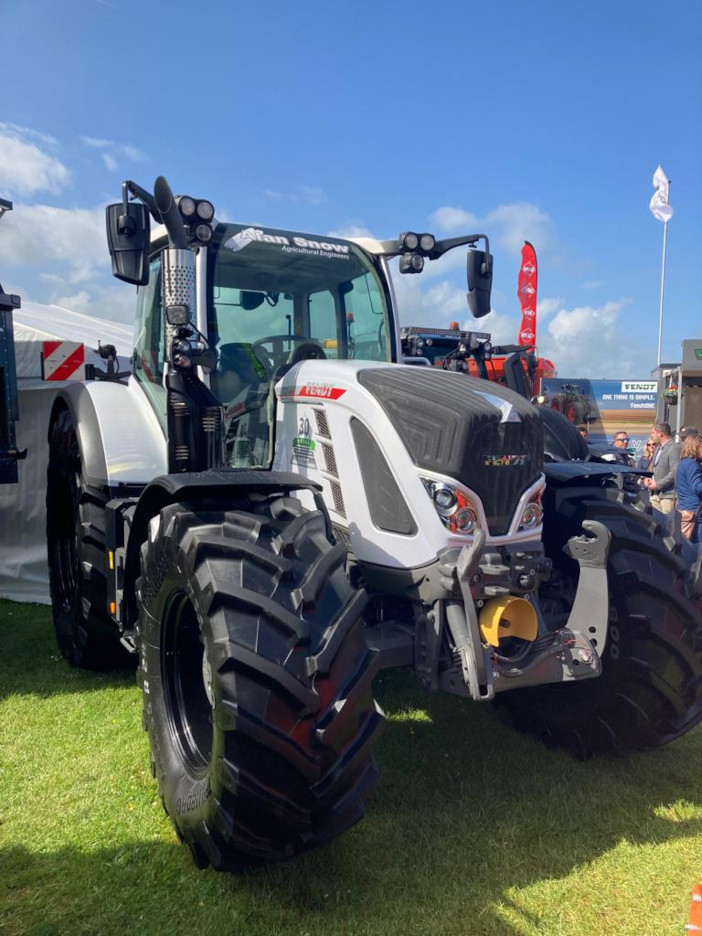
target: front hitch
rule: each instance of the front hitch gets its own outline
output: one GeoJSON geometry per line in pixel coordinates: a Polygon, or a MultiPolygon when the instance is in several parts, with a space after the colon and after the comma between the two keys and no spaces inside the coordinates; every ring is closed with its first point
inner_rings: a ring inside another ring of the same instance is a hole
{"type": "MultiPolygon", "coordinates": [[[[583,521],[585,535],[572,536],[564,548],[567,555],[579,563],[579,577],[575,598],[566,625],[554,631],[548,631],[540,618],[538,633],[527,654],[514,661],[499,656],[493,647],[486,647],[482,638],[476,601],[471,585],[478,579],[485,547],[485,536],[481,531],[470,545],[463,547],[453,568],[451,579],[459,584],[462,601],[446,600],[446,619],[460,663],[464,684],[468,694],[476,701],[490,701],[497,692],[547,683],[570,681],[597,676],[601,673],[601,657],[606,643],[609,612],[609,593],[607,577],[607,562],[611,538],[609,530],[598,521],[583,521]]],[[[505,586],[494,585],[489,587],[492,594],[509,592],[505,586]]]]}

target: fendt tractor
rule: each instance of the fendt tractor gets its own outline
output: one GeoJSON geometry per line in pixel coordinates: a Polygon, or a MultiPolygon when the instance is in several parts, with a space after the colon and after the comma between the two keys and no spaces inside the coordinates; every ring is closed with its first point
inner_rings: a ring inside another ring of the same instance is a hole
{"type": "Polygon", "coordinates": [[[121,203],[107,207],[108,242],[115,276],[139,287],[132,375],[72,384],[58,395],[49,426],[48,547],[54,622],[60,648],[72,664],[92,668],[115,666],[127,653],[136,653],[153,768],[166,810],[199,865],[227,869],[290,856],[332,839],[359,819],[377,774],[372,747],[384,719],[371,690],[379,668],[411,667],[425,688],[499,704],[517,725],[582,756],[662,745],[682,735],[702,718],[702,635],[700,571],[650,517],[629,508],[609,466],[572,461],[545,465],[540,410],[508,388],[464,375],[403,363],[389,261],[399,257],[400,273],[413,274],[451,249],[467,248],[468,305],[476,318],[489,312],[493,262],[485,234],[442,240],[408,231],[394,240],[347,239],[218,222],[209,200],[174,195],[161,176],[152,193],[125,181],[121,203]]]}

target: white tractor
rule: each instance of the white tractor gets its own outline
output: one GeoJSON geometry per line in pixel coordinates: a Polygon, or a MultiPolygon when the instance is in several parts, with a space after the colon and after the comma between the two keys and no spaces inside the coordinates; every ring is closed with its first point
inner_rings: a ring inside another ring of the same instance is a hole
{"type": "Polygon", "coordinates": [[[686,732],[702,718],[702,635],[700,572],[651,518],[625,504],[617,467],[576,461],[545,462],[541,412],[507,387],[402,361],[398,317],[387,263],[399,255],[400,271],[411,275],[449,250],[467,246],[468,304],[476,317],[489,312],[492,260],[484,234],[437,241],[431,234],[406,233],[391,241],[345,240],[217,221],[210,201],[173,194],[162,177],[152,194],[126,181],[121,203],[107,208],[108,239],[116,277],[139,285],[132,376],[74,384],[59,395],[51,418],[47,532],[55,628],[62,653],[77,666],[111,667],[136,652],[152,761],[166,810],[199,864],[226,869],[289,856],[332,839],[359,819],[377,773],[371,748],[383,721],[371,691],[379,667],[410,667],[426,687],[504,706],[518,725],[584,756],[601,751],[625,752],[665,743],[686,732]]]}

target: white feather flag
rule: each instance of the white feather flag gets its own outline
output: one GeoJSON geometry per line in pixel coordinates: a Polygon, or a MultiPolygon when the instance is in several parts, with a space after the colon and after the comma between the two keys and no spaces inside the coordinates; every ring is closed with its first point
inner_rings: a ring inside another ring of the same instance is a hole
{"type": "Polygon", "coordinates": [[[653,185],[656,190],[650,202],[650,210],[657,219],[664,222],[668,222],[673,217],[673,210],[669,203],[669,189],[670,183],[665,173],[660,165],[659,165],[653,176],[653,185]]]}

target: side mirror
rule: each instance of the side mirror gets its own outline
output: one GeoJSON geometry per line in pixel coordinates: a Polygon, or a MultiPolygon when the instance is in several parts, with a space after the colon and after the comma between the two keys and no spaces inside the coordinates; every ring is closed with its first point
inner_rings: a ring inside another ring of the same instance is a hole
{"type": "Polygon", "coordinates": [[[245,311],[252,311],[258,308],[263,304],[265,297],[264,293],[242,290],[240,294],[241,306],[245,311]]]}
{"type": "Polygon", "coordinates": [[[150,233],[150,224],[148,208],[144,204],[137,202],[110,204],[106,210],[107,239],[112,262],[112,273],[118,279],[137,285],[146,285],[149,280],[148,254],[150,233]]]}
{"type": "Polygon", "coordinates": [[[492,255],[484,251],[474,250],[469,250],[467,256],[467,276],[468,290],[467,297],[468,305],[473,317],[478,318],[482,317],[491,311],[492,261],[492,255]]]}

